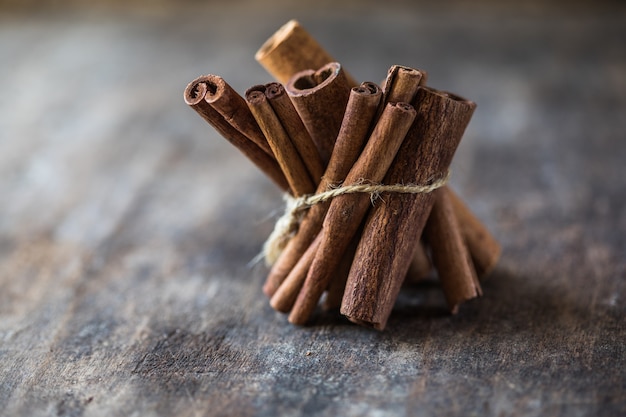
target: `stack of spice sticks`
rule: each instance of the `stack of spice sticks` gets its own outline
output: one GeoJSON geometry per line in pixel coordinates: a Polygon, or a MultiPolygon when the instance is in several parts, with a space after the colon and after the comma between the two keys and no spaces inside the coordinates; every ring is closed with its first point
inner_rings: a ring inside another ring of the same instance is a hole
{"type": "Polygon", "coordinates": [[[373,82],[357,83],[294,19],[278,30],[257,52],[256,59],[278,81],[249,88],[242,97],[220,77],[213,75],[199,77],[188,85],[184,93],[185,101],[283,190],[294,198],[292,208],[266,256],[271,267],[263,290],[276,310],[288,313],[290,323],[305,325],[323,298],[323,309],[337,309],[355,323],[383,330],[403,282],[420,280],[436,269],[450,312],[457,313],[459,304],[482,295],[480,280],[496,266],[501,246],[446,183],[450,163],[476,105],[458,96],[426,86],[426,72],[417,69],[395,65],[391,67],[381,88],[373,82]]]}

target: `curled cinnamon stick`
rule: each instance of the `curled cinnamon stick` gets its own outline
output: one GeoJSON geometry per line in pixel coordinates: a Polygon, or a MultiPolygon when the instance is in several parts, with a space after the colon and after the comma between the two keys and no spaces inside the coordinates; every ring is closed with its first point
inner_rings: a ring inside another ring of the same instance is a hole
{"type": "MultiPolygon", "coordinates": [[[[273,76],[281,83],[285,84],[295,73],[312,68],[318,68],[335,61],[303,27],[295,20],[290,20],[271,36],[260,48],[255,55],[255,59],[273,76]]],[[[350,87],[359,85],[351,76],[346,75],[350,87]]]]}
{"type": "Polygon", "coordinates": [[[205,80],[206,90],[205,99],[213,108],[225,118],[225,120],[255,143],[269,155],[273,154],[264,136],[244,100],[223,78],[216,75],[206,75],[205,80]]]}
{"type": "Polygon", "coordinates": [[[289,185],[280,167],[273,156],[268,153],[233,126],[216,110],[204,99],[211,87],[212,76],[201,76],[189,83],[184,92],[184,96],[185,102],[210,124],[212,125],[217,132],[237,148],[263,172],[279,186],[283,191],[289,191],[289,185]]]}
{"type": "Polygon", "coordinates": [[[289,96],[315,144],[324,163],[328,162],[339,131],[351,89],[348,83],[344,72],[339,63],[332,62],[316,70],[306,70],[296,73],[288,82],[285,87],[289,96]]]}
{"type": "MultiPolygon", "coordinates": [[[[377,109],[381,100],[382,91],[375,83],[366,82],[352,89],[337,139],[330,160],[323,177],[316,191],[318,193],[326,191],[329,186],[338,184],[342,182],[358,158],[369,135],[377,109]]],[[[324,202],[311,207],[302,221],[297,233],[289,242],[271,269],[263,289],[266,294],[271,297],[282,282],[296,264],[321,229],[324,217],[331,202],[324,202]]]]}
{"type": "MultiPolygon", "coordinates": [[[[289,316],[289,321],[294,324],[305,324],[314,310],[322,294],[326,289],[350,242],[359,228],[362,220],[371,205],[370,196],[366,194],[344,194],[333,199],[323,223],[322,241],[311,266],[303,287],[289,316]]],[[[359,158],[346,177],[345,183],[352,184],[364,179],[377,183],[383,179],[416,115],[414,108],[407,103],[389,103],[385,108],[359,158]]]]}
{"type": "Polygon", "coordinates": [[[266,138],[278,162],[284,173],[295,196],[299,196],[305,194],[313,192],[315,187],[298,152],[267,99],[266,94],[266,87],[262,85],[258,85],[250,88],[245,93],[247,104],[266,138]]]}
{"type": "Polygon", "coordinates": [[[464,302],[482,295],[482,293],[471,258],[464,241],[461,232],[451,201],[449,188],[443,187],[435,192],[435,202],[425,228],[424,232],[427,240],[432,249],[433,262],[437,270],[438,274],[447,303],[452,314],[456,314],[460,305],[464,302]]]}
{"type": "MultiPolygon", "coordinates": [[[[371,212],[365,224],[363,234],[355,255],[342,302],[341,313],[356,323],[368,325],[382,330],[385,326],[407,271],[417,244],[434,202],[434,193],[412,194],[396,194],[383,195],[384,204],[377,205],[371,212]]],[[[453,95],[425,87],[419,87],[414,103],[417,110],[417,116],[385,180],[386,184],[403,183],[425,184],[444,176],[475,107],[474,103],[453,95]]]]}

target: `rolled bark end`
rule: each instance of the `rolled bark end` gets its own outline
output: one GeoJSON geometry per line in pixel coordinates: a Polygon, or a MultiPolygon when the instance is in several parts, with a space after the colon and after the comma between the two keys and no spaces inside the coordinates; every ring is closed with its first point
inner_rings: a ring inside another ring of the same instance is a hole
{"type": "Polygon", "coordinates": [[[188,84],[184,91],[184,100],[187,105],[194,106],[201,102],[205,97],[207,93],[208,89],[207,82],[207,76],[200,76],[192,81],[188,84]]]}

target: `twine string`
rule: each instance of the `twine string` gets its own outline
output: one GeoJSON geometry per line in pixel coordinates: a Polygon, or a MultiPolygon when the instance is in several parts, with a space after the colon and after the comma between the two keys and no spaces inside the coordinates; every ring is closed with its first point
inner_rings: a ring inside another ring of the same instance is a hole
{"type": "Polygon", "coordinates": [[[443,177],[424,185],[412,184],[400,184],[388,185],[367,183],[364,179],[354,184],[335,187],[321,193],[305,195],[295,198],[288,194],[284,194],[285,206],[285,213],[278,219],[272,232],[264,244],[263,250],[255,260],[265,259],[265,263],[269,266],[273,265],[280,255],[289,241],[296,233],[306,210],[315,205],[332,199],[341,195],[357,193],[369,193],[373,205],[382,193],[394,193],[417,194],[430,193],[443,186],[447,183],[450,177],[450,170],[443,177]]]}

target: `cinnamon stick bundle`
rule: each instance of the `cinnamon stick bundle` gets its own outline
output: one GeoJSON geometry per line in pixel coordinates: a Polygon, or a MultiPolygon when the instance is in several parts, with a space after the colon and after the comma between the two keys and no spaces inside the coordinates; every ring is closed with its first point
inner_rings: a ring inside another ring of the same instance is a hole
{"type": "MultiPolygon", "coordinates": [[[[333,199],[323,222],[322,239],[303,286],[289,316],[289,322],[296,324],[304,324],[313,312],[323,292],[327,289],[335,269],[339,264],[346,249],[354,236],[371,204],[369,194],[344,194],[333,199]]],[[[416,115],[415,109],[407,103],[389,103],[385,108],[359,158],[344,181],[348,184],[354,184],[365,178],[374,183],[381,181],[385,175],[399,148],[414,120],[416,115]]]]}
{"type": "MultiPolygon", "coordinates": [[[[318,68],[333,60],[319,43],[314,40],[297,22],[292,20],[278,30],[259,50],[255,56],[257,60],[271,75],[280,80],[288,79],[298,71],[307,68],[318,68]]],[[[501,251],[498,243],[480,221],[467,208],[462,201],[453,195],[454,209],[457,215],[465,239],[477,270],[479,276],[486,276],[496,266],[501,251]]],[[[412,68],[395,65],[390,68],[384,83],[383,88],[388,101],[400,101],[411,102],[411,98],[406,98],[405,94],[409,93],[407,86],[412,86],[412,68]],[[393,97],[397,93],[402,95],[393,97]]],[[[416,255],[415,262],[422,262],[419,269],[426,269],[423,252],[416,255]]],[[[421,74],[420,85],[425,85],[427,74],[423,71],[419,71],[421,74]]],[[[350,77],[346,74],[349,84],[355,84],[350,77]]]]}
{"type": "MultiPolygon", "coordinates": [[[[256,54],[257,60],[281,82],[252,86],[242,98],[222,78],[212,75],[200,77],[186,87],[185,101],[279,185],[300,199],[279,223],[273,235],[283,237],[288,223],[292,237],[272,267],[263,289],[275,310],[289,313],[289,322],[304,325],[326,291],[323,308],[341,307],[341,312],[354,322],[383,330],[402,283],[406,279],[420,279],[436,268],[451,312],[456,313],[460,304],[481,294],[479,278],[488,274],[496,264],[501,250],[496,240],[463,202],[445,183],[450,162],[476,105],[460,97],[424,86],[428,74],[417,69],[396,65],[390,68],[381,88],[369,82],[351,90],[356,83],[296,21],[290,21],[268,40],[256,54]],[[376,198],[370,194],[383,192],[381,202],[372,208],[369,200],[376,198]],[[314,204],[296,220],[304,204],[314,204]],[[343,182],[344,188],[324,193],[343,182]]],[[[281,250],[272,239],[269,245],[272,261],[281,250]]]]}
{"type": "MultiPolygon", "coordinates": [[[[372,210],[365,224],[364,229],[347,282],[340,312],[354,322],[380,329],[384,328],[412,259],[413,254],[419,241],[415,238],[421,235],[431,210],[435,197],[433,193],[417,194],[385,194],[382,199],[386,202],[377,206],[372,210]]],[[[425,87],[419,87],[414,103],[417,110],[417,116],[385,180],[386,184],[405,183],[424,184],[444,176],[465,129],[474,111],[475,104],[456,96],[425,87]]]]}
{"type": "MultiPolygon", "coordinates": [[[[352,88],[340,130],[328,165],[322,179],[316,191],[318,193],[326,191],[331,186],[340,184],[344,180],[350,169],[358,158],[369,135],[374,118],[382,96],[382,91],[375,83],[365,82],[358,87],[352,88]]],[[[296,234],[288,243],[279,257],[270,270],[263,291],[271,297],[293,268],[309,246],[322,227],[323,220],[331,202],[324,202],[311,207],[304,217],[296,234]]]]}
{"type": "Polygon", "coordinates": [[[185,102],[210,124],[214,127],[214,129],[238,149],[284,191],[288,191],[290,188],[286,178],[270,150],[269,153],[265,148],[269,149],[269,145],[265,141],[265,146],[261,146],[257,143],[253,141],[232,125],[211,104],[215,102],[206,99],[210,91],[216,91],[213,75],[199,77],[189,83],[184,92],[184,96],[185,102]]]}
{"type": "Polygon", "coordinates": [[[285,89],[313,140],[324,163],[328,162],[334,146],[341,124],[351,89],[344,72],[339,63],[331,62],[316,70],[309,69],[296,73],[286,84],[285,89]]]}

